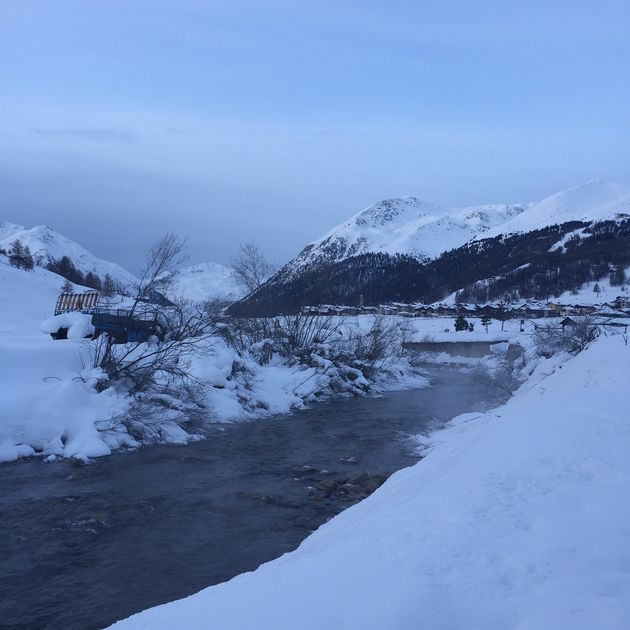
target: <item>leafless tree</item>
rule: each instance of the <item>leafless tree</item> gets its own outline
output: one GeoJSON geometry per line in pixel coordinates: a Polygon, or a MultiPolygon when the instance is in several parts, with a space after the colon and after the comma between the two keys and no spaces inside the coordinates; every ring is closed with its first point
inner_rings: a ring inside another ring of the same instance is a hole
{"type": "Polygon", "coordinates": [[[274,264],[267,260],[258,246],[252,242],[248,242],[240,244],[238,255],[231,259],[231,265],[235,272],[240,284],[250,293],[257,289],[275,272],[276,268],[274,264]]]}
{"type": "Polygon", "coordinates": [[[176,272],[186,259],[185,250],[186,242],[181,240],[173,233],[168,233],[149,247],[145,254],[145,265],[141,273],[130,315],[132,316],[140,304],[159,303],[160,299],[168,290],[172,284],[176,272]]]}
{"type": "Polygon", "coordinates": [[[70,293],[74,291],[74,287],[73,283],[69,280],[65,278],[63,284],[62,282],[61,291],[63,293],[70,293]]]}
{"type": "Polygon", "coordinates": [[[133,317],[144,319],[149,318],[154,322],[156,333],[149,340],[118,344],[112,336],[104,334],[89,345],[90,365],[102,369],[107,379],[101,382],[101,387],[107,386],[107,382],[124,382],[132,394],[156,385],[168,387],[176,382],[187,383],[193,380],[188,369],[192,354],[210,334],[214,323],[203,308],[186,301],[173,302],[166,299],[161,292],[168,290],[173,274],[183,261],[185,244],[172,234],[168,234],[160,239],[147,250],[146,261],[128,316],[130,321],[133,317]]]}
{"type": "Polygon", "coordinates": [[[496,317],[501,323],[501,329],[503,332],[505,322],[508,317],[508,314],[506,310],[506,305],[504,299],[501,299],[498,303],[496,307],[496,317]]]}

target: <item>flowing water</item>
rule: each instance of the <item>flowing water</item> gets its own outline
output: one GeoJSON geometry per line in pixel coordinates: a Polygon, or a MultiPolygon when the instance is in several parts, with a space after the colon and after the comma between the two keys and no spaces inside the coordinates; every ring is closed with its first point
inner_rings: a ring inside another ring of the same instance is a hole
{"type": "Polygon", "coordinates": [[[413,464],[418,460],[409,437],[435,429],[455,415],[497,404],[497,398],[470,374],[447,368],[430,372],[431,388],[394,393],[378,398],[353,398],[322,403],[298,413],[249,422],[215,426],[208,440],[181,446],[155,445],[96,459],[85,467],[69,461],[45,463],[40,458],[0,465],[0,628],[100,628],[145,608],[186,596],[237,575],[296,548],[308,534],[366,493],[341,485],[349,473],[385,474],[413,464]],[[325,480],[342,489],[328,494],[325,480]]]}

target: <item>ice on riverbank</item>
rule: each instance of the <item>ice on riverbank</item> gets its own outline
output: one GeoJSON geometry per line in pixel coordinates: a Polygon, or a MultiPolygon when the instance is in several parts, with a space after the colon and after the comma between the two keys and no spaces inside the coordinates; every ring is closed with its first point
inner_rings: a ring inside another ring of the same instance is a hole
{"type": "Polygon", "coordinates": [[[148,610],[115,625],[118,629],[163,628],[270,629],[300,628],[391,629],[414,628],[607,628],[630,628],[630,564],[626,555],[630,545],[630,458],[630,416],[629,411],[630,349],[620,336],[602,337],[575,358],[559,357],[540,361],[528,380],[507,404],[490,413],[462,415],[432,437],[426,458],[413,467],[395,473],[376,493],[323,526],[294,551],[256,570],[182,600],[148,610]]]}

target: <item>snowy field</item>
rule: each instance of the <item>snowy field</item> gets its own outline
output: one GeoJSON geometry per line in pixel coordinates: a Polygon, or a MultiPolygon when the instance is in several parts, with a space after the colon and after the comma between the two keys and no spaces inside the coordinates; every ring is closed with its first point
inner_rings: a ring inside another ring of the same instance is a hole
{"type": "Polygon", "coordinates": [[[619,335],[600,338],[577,357],[559,356],[539,362],[529,379],[505,405],[489,413],[462,415],[432,437],[427,456],[416,465],[398,472],[369,498],[340,514],[305,540],[297,550],[248,573],[187,598],[148,610],[112,626],[120,629],[209,628],[220,630],[311,628],[372,629],[467,628],[536,630],[566,628],[590,630],[594,628],[621,629],[630,627],[630,414],[629,409],[630,349],[619,335]]]}

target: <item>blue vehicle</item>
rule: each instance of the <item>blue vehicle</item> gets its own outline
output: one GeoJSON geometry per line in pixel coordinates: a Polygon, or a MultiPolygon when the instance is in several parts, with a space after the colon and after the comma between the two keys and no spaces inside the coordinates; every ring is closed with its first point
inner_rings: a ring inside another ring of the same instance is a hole
{"type": "MultiPolygon", "coordinates": [[[[94,339],[105,332],[117,343],[140,342],[146,341],[152,336],[163,339],[163,334],[157,321],[157,314],[148,312],[146,308],[139,309],[139,312],[135,312],[130,308],[114,308],[108,300],[103,300],[96,291],[89,291],[82,293],[64,293],[59,296],[54,312],[55,316],[70,312],[80,312],[92,315],[91,320],[95,332],[90,336],[94,339]]],[[[51,333],[52,339],[67,339],[68,327],[60,327],[55,333],[51,333]]]]}

